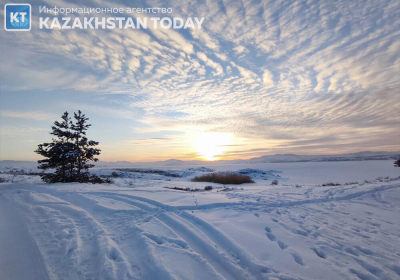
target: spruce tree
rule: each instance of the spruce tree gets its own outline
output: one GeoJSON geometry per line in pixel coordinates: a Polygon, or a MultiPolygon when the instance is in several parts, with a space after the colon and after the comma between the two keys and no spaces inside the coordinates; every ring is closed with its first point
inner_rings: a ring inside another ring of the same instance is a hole
{"type": "Polygon", "coordinates": [[[74,114],[75,123],[74,124],[66,111],[62,116],[62,122],[55,121],[50,134],[56,137],[52,139],[52,143],[46,143],[40,144],[35,152],[46,158],[38,161],[39,165],[38,168],[43,170],[54,169],[54,173],[47,173],[42,175],[42,179],[46,182],[50,183],[61,182],[88,182],[92,181],[100,182],[101,180],[95,176],[90,176],[89,169],[95,165],[89,163],[89,161],[99,161],[94,157],[100,154],[100,150],[93,147],[99,144],[86,138],[86,131],[91,125],[87,123],[88,118],[79,111],[74,114]]]}
{"type": "Polygon", "coordinates": [[[100,155],[101,150],[93,147],[97,146],[99,143],[95,141],[89,140],[86,136],[86,132],[91,125],[92,124],[87,124],[88,117],[87,119],[84,114],[83,115],[79,109],[78,113],[74,113],[74,117],[76,121],[71,127],[74,133],[74,142],[76,149],[76,156],[77,172],[76,176],[82,181],[89,180],[90,176],[88,170],[95,165],[89,163],[90,160],[96,162],[99,160],[94,156],[100,155]]]}

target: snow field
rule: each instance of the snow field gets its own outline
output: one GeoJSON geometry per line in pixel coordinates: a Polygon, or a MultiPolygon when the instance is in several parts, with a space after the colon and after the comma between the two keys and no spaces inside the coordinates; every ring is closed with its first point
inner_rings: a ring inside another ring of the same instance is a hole
{"type": "MultiPolygon", "coordinates": [[[[14,183],[0,183],[0,194],[19,214],[27,219],[27,232],[36,243],[49,279],[283,279],[400,279],[400,266],[398,260],[400,256],[400,179],[381,179],[361,181],[362,174],[353,173],[353,178],[347,169],[342,175],[338,170],[337,177],[347,179],[339,186],[317,186],[323,182],[320,177],[313,181],[308,177],[302,179],[304,183],[300,188],[291,183],[290,172],[270,173],[266,172],[268,176],[280,175],[283,181],[277,187],[270,184],[272,177],[255,176],[256,183],[242,185],[227,191],[215,188],[211,191],[191,192],[172,190],[164,187],[201,188],[209,184],[217,188],[218,184],[190,182],[190,177],[171,177],[150,173],[129,173],[114,179],[114,184],[93,185],[89,184],[45,184],[38,182],[36,176],[22,175],[14,176],[14,183]],[[342,185],[359,179],[358,184],[342,185]]],[[[354,170],[366,170],[372,166],[369,162],[352,162],[354,170]],[[368,165],[357,169],[358,164],[368,165]]],[[[397,172],[388,167],[378,172],[378,176],[394,176],[397,172]]],[[[214,167],[218,171],[232,170],[232,166],[214,167]]],[[[111,172],[107,169],[98,169],[99,175],[111,172]]],[[[8,257],[0,253],[0,265],[8,257]]],[[[256,167],[261,170],[280,170],[276,168],[256,167]]],[[[194,171],[193,176],[203,171],[194,171]]],[[[21,263],[22,267],[29,265],[21,263]]]]}

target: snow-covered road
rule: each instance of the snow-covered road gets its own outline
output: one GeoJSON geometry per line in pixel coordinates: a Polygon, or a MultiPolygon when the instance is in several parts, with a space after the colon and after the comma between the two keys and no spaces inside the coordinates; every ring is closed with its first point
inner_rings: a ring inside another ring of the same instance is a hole
{"type": "Polygon", "coordinates": [[[28,229],[27,224],[26,217],[22,216],[19,208],[13,201],[9,201],[2,193],[7,189],[2,187],[2,192],[0,192],[0,279],[15,280],[25,279],[38,280],[44,280],[49,279],[47,273],[42,257],[37,247],[36,243],[28,229]]]}

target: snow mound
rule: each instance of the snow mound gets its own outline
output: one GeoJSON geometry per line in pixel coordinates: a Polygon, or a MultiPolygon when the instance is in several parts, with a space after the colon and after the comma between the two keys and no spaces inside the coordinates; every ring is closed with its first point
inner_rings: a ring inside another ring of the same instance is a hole
{"type": "Polygon", "coordinates": [[[265,180],[272,179],[281,179],[281,176],[276,173],[282,173],[281,171],[273,170],[266,170],[268,171],[258,169],[246,168],[244,169],[240,169],[236,171],[230,171],[218,172],[222,174],[227,174],[231,173],[241,175],[245,175],[250,177],[253,179],[261,179],[265,180]]]}
{"type": "Polygon", "coordinates": [[[148,174],[159,175],[161,176],[177,178],[186,177],[193,174],[193,172],[173,170],[166,170],[147,168],[121,168],[115,170],[131,173],[148,174]]]}
{"type": "Polygon", "coordinates": [[[215,170],[215,169],[204,167],[200,167],[198,168],[190,168],[186,169],[189,171],[200,172],[214,172],[215,170]]]}

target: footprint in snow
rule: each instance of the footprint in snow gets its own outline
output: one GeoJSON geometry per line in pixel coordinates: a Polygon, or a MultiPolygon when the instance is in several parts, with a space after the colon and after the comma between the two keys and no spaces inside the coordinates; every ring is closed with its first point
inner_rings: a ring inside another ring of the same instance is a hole
{"type": "Polygon", "coordinates": [[[295,234],[301,235],[306,237],[308,236],[308,232],[304,231],[305,230],[292,229],[292,232],[295,234]]]}
{"type": "Polygon", "coordinates": [[[277,242],[277,243],[282,250],[284,250],[288,248],[288,247],[285,243],[281,241],[276,239],[275,235],[272,234],[272,230],[268,227],[265,227],[265,231],[267,232],[266,235],[270,241],[277,242]]]}
{"type": "Polygon", "coordinates": [[[320,248],[311,248],[315,253],[318,257],[325,259],[326,257],[326,253],[320,248]]]}
{"type": "Polygon", "coordinates": [[[279,246],[282,250],[284,250],[288,248],[288,245],[287,245],[283,242],[279,240],[277,242],[279,246]]]}
{"type": "Polygon", "coordinates": [[[265,231],[267,232],[266,235],[271,241],[275,241],[276,239],[275,235],[272,234],[271,232],[272,232],[270,228],[269,227],[265,227],[265,231]]]}
{"type": "Polygon", "coordinates": [[[266,234],[268,238],[272,241],[276,241],[276,239],[275,235],[272,234],[272,233],[268,233],[266,234]]]}
{"type": "Polygon", "coordinates": [[[304,265],[303,261],[300,255],[296,252],[292,250],[291,253],[292,257],[294,258],[295,262],[303,266],[304,266],[304,265]]]}

